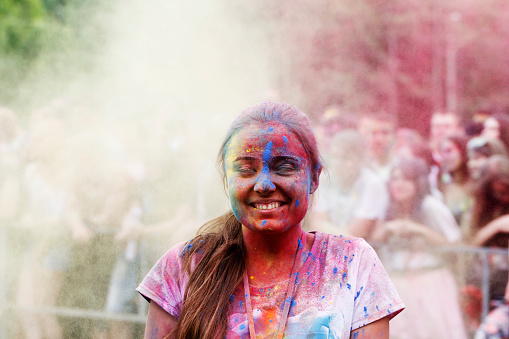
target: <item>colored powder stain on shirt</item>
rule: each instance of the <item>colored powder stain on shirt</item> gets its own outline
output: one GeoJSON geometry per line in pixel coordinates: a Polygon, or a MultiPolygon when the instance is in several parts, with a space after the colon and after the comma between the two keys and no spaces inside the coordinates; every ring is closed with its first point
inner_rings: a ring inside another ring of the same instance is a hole
{"type": "Polygon", "coordinates": [[[367,311],[367,307],[364,307],[365,318],[366,317],[370,316],[369,315],[367,311]]]}
{"type": "Polygon", "coordinates": [[[358,298],[360,294],[363,289],[363,285],[357,293],[355,297],[354,296],[354,301],[358,298]]]}
{"type": "Polygon", "coordinates": [[[353,335],[353,339],[358,339],[359,337],[359,332],[355,332],[353,335]]]}
{"type": "Polygon", "coordinates": [[[241,330],[245,329],[245,324],[241,324],[239,328],[241,330]]]}
{"type": "Polygon", "coordinates": [[[336,267],[334,267],[333,271],[334,275],[336,275],[338,271],[338,268],[336,267]]]}
{"type": "Polygon", "coordinates": [[[269,132],[273,132],[274,130],[274,128],[272,127],[270,127],[266,130],[269,132]]]}
{"type": "Polygon", "coordinates": [[[297,207],[298,207],[300,203],[299,199],[297,199],[295,205],[297,207]]]}
{"type": "Polygon", "coordinates": [[[347,283],[347,288],[350,289],[351,289],[351,285],[347,283]]]}
{"type": "Polygon", "coordinates": [[[287,143],[288,142],[288,138],[287,137],[283,135],[283,139],[284,143],[287,143]]]}
{"type": "Polygon", "coordinates": [[[291,305],[291,307],[294,307],[295,306],[297,302],[294,300],[292,300],[291,305]]]}
{"type": "Polygon", "coordinates": [[[262,226],[265,226],[267,222],[267,220],[265,220],[262,222],[262,226]]]}

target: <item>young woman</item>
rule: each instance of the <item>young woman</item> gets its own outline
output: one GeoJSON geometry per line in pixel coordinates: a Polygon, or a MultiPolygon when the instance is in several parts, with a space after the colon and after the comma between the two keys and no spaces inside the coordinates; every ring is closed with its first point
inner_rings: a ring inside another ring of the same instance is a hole
{"type": "Polygon", "coordinates": [[[502,155],[493,155],[487,161],[481,170],[481,179],[476,190],[476,199],[473,211],[472,222],[472,234],[471,244],[481,246],[492,246],[496,247],[507,248],[509,241],[509,158],[502,155]]]}
{"type": "Polygon", "coordinates": [[[468,139],[463,136],[454,135],[445,137],[441,142],[439,149],[441,157],[440,161],[441,179],[439,183],[439,188],[443,195],[445,204],[452,212],[458,224],[464,228],[467,228],[469,213],[473,203],[471,195],[470,179],[468,168],[467,145],[468,139]]]}
{"type": "MultiPolygon", "coordinates": [[[[491,247],[508,248],[509,240],[509,158],[501,155],[493,155],[488,160],[481,170],[481,180],[476,191],[476,199],[473,211],[472,222],[471,227],[472,235],[469,241],[472,245],[491,247]]],[[[491,271],[490,278],[490,300],[502,300],[505,293],[504,287],[507,283],[508,271],[507,256],[491,255],[490,260],[491,271]]]]}
{"type": "Polygon", "coordinates": [[[397,161],[392,168],[388,184],[390,196],[390,201],[384,222],[378,226],[373,238],[384,243],[381,248],[382,259],[398,290],[402,295],[407,307],[404,313],[393,322],[391,328],[391,338],[450,338],[465,339],[466,335],[462,319],[458,297],[458,291],[453,274],[444,264],[441,258],[428,250],[435,245],[447,245],[459,241],[461,234],[453,216],[446,206],[437,198],[430,194],[426,165],[422,159],[407,157],[397,161]]]}
{"type": "Polygon", "coordinates": [[[316,143],[308,118],[295,107],[285,104],[264,103],[244,111],[232,124],[219,153],[219,165],[229,197],[232,211],[206,224],[200,234],[189,242],[176,245],[163,256],[138,287],[138,291],[150,301],[145,338],[308,338],[312,337],[345,338],[389,338],[389,319],[402,310],[404,306],[372,248],[362,238],[338,237],[317,232],[305,233],[300,225],[308,210],[310,195],[317,189],[322,166],[316,143]]]}

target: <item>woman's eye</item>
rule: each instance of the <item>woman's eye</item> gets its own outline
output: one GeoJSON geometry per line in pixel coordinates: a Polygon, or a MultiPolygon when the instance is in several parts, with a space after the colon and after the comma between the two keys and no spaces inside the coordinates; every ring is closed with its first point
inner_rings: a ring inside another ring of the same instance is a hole
{"type": "Polygon", "coordinates": [[[276,171],[283,173],[287,173],[292,172],[296,170],[296,166],[294,164],[290,163],[281,163],[276,167],[276,171]]]}
{"type": "Polygon", "coordinates": [[[250,166],[239,166],[237,169],[238,172],[242,174],[250,174],[256,172],[256,169],[254,167],[250,166]]]}

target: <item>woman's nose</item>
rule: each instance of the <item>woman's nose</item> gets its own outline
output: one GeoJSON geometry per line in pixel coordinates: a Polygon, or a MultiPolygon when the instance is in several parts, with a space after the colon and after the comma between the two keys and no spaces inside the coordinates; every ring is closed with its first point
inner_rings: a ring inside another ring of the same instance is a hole
{"type": "Polygon", "coordinates": [[[262,171],[256,180],[255,187],[254,185],[254,190],[262,194],[266,194],[275,190],[275,186],[271,180],[271,175],[266,170],[262,170],[262,171]]]}

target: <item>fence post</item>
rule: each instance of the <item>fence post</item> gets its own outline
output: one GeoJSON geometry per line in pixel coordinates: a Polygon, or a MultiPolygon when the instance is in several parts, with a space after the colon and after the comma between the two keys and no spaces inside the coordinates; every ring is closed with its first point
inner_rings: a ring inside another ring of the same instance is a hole
{"type": "Polygon", "coordinates": [[[489,311],[490,293],[490,285],[489,287],[490,278],[489,255],[489,251],[482,251],[482,293],[483,297],[482,304],[482,317],[481,321],[483,321],[487,315],[489,311]]]}

